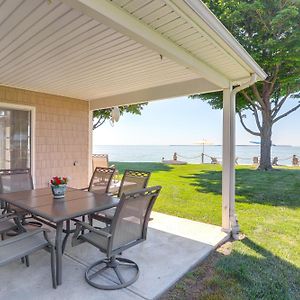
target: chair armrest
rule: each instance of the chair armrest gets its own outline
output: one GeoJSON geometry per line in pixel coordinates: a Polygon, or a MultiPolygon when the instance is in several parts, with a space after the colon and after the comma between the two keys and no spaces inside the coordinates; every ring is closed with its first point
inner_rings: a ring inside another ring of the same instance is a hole
{"type": "Polygon", "coordinates": [[[79,223],[81,226],[81,230],[83,226],[84,229],[88,229],[90,231],[102,236],[106,238],[110,238],[112,235],[109,233],[100,229],[97,229],[87,223],[83,222],[78,222],[77,224],[79,223]]]}
{"type": "Polygon", "coordinates": [[[18,216],[14,213],[12,211],[11,213],[7,213],[3,214],[0,215],[0,222],[2,221],[1,219],[7,219],[5,220],[9,219],[12,219],[18,216]]]}
{"type": "Polygon", "coordinates": [[[111,234],[101,230],[93,227],[87,223],[83,222],[77,222],[76,224],[76,228],[72,238],[72,242],[71,242],[73,247],[85,242],[82,240],[80,234],[83,228],[84,229],[88,229],[88,230],[104,237],[108,239],[111,237],[111,234]]]}
{"type": "Polygon", "coordinates": [[[20,216],[17,214],[13,212],[9,213],[8,213],[0,215],[0,223],[9,220],[13,219],[17,227],[20,232],[24,232],[28,231],[22,226],[20,219],[20,216]]]}
{"type": "MultiPolygon", "coordinates": [[[[45,236],[46,232],[49,232],[49,230],[43,228],[39,228],[37,229],[29,232],[25,232],[10,238],[2,241],[0,242],[0,246],[9,245],[7,244],[13,243],[15,242],[31,236],[38,234],[42,232],[43,232],[45,236]]],[[[48,239],[47,242],[49,242],[48,239]]]]}

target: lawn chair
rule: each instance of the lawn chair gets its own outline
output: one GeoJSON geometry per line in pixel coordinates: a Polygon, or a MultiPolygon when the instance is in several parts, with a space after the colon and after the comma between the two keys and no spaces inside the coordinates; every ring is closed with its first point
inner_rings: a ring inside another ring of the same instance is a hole
{"type": "Polygon", "coordinates": [[[292,160],[292,166],[299,166],[299,158],[295,155],[293,155],[292,160]]]}
{"type": "MultiPolygon", "coordinates": [[[[31,174],[29,169],[6,169],[4,170],[0,170],[0,193],[6,193],[24,191],[33,190],[33,183],[31,174]]],[[[41,227],[42,225],[40,222],[32,221],[27,222],[26,220],[33,217],[31,215],[27,216],[28,212],[24,210],[13,205],[5,204],[4,212],[14,212],[19,215],[22,220],[23,225],[29,224],[33,226],[41,227]]]]}
{"type": "Polygon", "coordinates": [[[210,157],[211,159],[211,164],[220,164],[220,163],[216,157],[210,157]]]}
{"type": "MultiPolygon", "coordinates": [[[[122,178],[119,190],[117,197],[121,197],[123,193],[125,193],[143,189],[146,188],[151,174],[150,172],[133,170],[125,170],[124,174],[122,178]]],[[[95,219],[99,221],[103,222],[107,225],[110,225],[114,216],[116,209],[117,208],[112,208],[94,214],[90,216],[90,224],[92,224],[92,219],[95,219]]]]}
{"type": "Polygon", "coordinates": [[[278,166],[278,160],[279,160],[277,156],[273,158],[272,162],[272,166],[278,166]]]}
{"type": "Polygon", "coordinates": [[[130,193],[123,193],[113,219],[112,225],[104,230],[95,228],[86,223],[81,222],[76,224],[76,229],[72,241],[72,246],[87,242],[98,248],[101,252],[106,253],[107,257],[98,261],[93,264],[86,270],[85,277],[86,281],[91,285],[99,289],[111,290],[124,288],[130,285],[136,281],[139,275],[139,268],[137,264],[129,259],[118,257],[122,252],[146,240],[147,230],[149,218],[152,208],[159,194],[161,187],[157,186],[130,193]],[[111,280],[111,284],[108,284],[105,275],[108,275],[116,277],[111,280]],[[86,229],[90,232],[84,234],[79,234],[86,229]],[[102,267],[94,271],[97,266],[102,267]],[[104,275],[103,277],[97,275],[104,275]]]}
{"type": "Polygon", "coordinates": [[[255,156],[254,158],[253,156],[253,165],[258,165],[259,163],[259,157],[255,156]]]}

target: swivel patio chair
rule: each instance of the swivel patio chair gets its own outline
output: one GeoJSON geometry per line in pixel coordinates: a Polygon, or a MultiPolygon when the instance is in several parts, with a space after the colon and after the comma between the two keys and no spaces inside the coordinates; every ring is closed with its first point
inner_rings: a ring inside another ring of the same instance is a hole
{"type": "MultiPolygon", "coordinates": [[[[2,169],[0,172],[0,193],[5,193],[25,191],[32,190],[33,188],[33,183],[31,174],[29,169],[2,169]]],[[[22,220],[23,225],[29,224],[35,226],[41,227],[43,225],[39,222],[33,221],[28,221],[26,220],[33,217],[31,215],[27,216],[28,212],[13,205],[5,204],[4,208],[4,212],[14,212],[20,216],[22,220]]]]}
{"type": "Polygon", "coordinates": [[[139,268],[136,263],[128,259],[117,256],[127,249],[140,243],[146,240],[149,217],[153,206],[162,187],[156,186],[129,193],[123,193],[113,219],[111,226],[104,229],[97,229],[86,223],[80,222],[76,224],[76,230],[72,239],[72,246],[87,242],[98,248],[102,252],[106,253],[107,257],[96,262],[89,267],[85,273],[85,278],[88,283],[93,286],[100,289],[111,290],[127,287],[136,281],[139,275],[139,268]],[[83,234],[79,233],[86,229],[90,232],[83,234]],[[107,278],[111,279],[111,283],[107,284],[107,278]],[[104,277],[97,275],[104,275],[104,277]]]}
{"type": "MultiPolygon", "coordinates": [[[[117,196],[120,198],[124,192],[129,192],[139,190],[146,188],[151,174],[150,172],[133,170],[125,170],[124,174],[122,178],[119,190],[117,196]]],[[[113,218],[116,210],[116,208],[111,208],[91,215],[90,223],[91,224],[92,224],[92,220],[91,219],[95,219],[104,223],[107,225],[111,224],[113,218]]]]}

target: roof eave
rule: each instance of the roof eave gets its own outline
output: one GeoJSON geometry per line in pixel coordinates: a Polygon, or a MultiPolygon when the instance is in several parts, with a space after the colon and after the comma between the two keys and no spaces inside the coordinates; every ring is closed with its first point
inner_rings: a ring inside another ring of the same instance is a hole
{"type": "Polygon", "coordinates": [[[221,22],[217,18],[211,11],[202,1],[196,0],[186,0],[182,1],[172,0],[168,0],[176,3],[178,5],[184,5],[184,1],[190,9],[200,17],[199,21],[205,22],[206,28],[209,32],[210,36],[216,40],[220,43],[221,42],[223,47],[234,57],[238,56],[243,63],[248,67],[250,77],[254,72],[257,76],[257,81],[263,80],[268,76],[265,72],[251,56],[235,38],[221,22]]]}

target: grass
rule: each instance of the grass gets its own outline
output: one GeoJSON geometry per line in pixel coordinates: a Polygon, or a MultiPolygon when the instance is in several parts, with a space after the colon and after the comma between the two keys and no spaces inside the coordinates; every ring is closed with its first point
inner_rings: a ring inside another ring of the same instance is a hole
{"type": "MultiPolygon", "coordinates": [[[[191,272],[162,298],[165,299],[300,299],[300,169],[280,168],[270,172],[258,172],[254,168],[246,166],[238,166],[236,172],[236,209],[241,228],[246,237],[242,240],[226,244],[211,255],[206,262],[191,272]]],[[[152,172],[150,184],[154,185],[158,184],[163,186],[162,192],[155,205],[154,210],[164,213],[199,221],[221,225],[221,167],[216,165],[197,165],[169,166],[156,163],[116,163],[121,173],[125,168],[148,170],[152,172]]]]}

